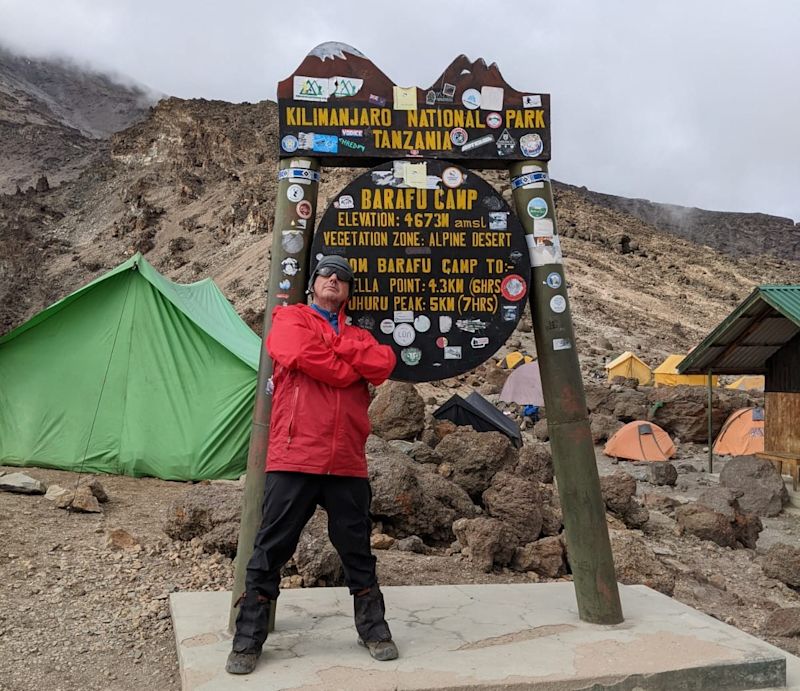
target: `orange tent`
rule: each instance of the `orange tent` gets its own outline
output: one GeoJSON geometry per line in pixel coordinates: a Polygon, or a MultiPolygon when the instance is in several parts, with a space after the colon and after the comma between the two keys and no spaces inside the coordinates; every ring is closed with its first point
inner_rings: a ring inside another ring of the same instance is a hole
{"type": "Polygon", "coordinates": [[[733,456],[750,455],[764,452],[764,409],[751,407],[737,410],[730,415],[724,425],[714,444],[713,451],[720,455],[729,455],[733,456]]]}
{"type": "Polygon", "coordinates": [[[644,461],[666,461],[674,455],[676,450],[671,438],[662,428],[652,423],[640,420],[628,423],[619,430],[609,439],[604,448],[604,453],[609,456],[627,460],[644,461]]]}

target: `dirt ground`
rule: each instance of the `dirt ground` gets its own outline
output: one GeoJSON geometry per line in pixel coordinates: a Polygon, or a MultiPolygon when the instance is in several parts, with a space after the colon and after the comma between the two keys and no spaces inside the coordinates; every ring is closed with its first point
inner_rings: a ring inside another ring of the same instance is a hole
{"type": "MultiPolygon", "coordinates": [[[[203,553],[199,545],[172,542],[161,530],[168,505],[185,491],[186,483],[115,476],[99,476],[110,498],[102,514],[66,513],[42,496],[0,493],[0,621],[0,691],[56,690],[71,691],[156,689],[166,691],[180,688],[176,651],[168,608],[169,592],[231,589],[234,568],[228,558],[203,553]],[[126,529],[141,545],[128,550],[113,549],[108,543],[109,530],[126,529]]],[[[677,536],[671,519],[654,512],[644,535],[659,556],[679,571],[676,598],[756,635],[768,612],[779,606],[800,606],[800,595],[764,576],[751,551],[723,549],[709,543],[677,536]]],[[[384,585],[529,582],[527,575],[502,569],[486,574],[474,568],[465,558],[440,551],[428,555],[378,550],[379,577],[384,585]]],[[[776,519],[765,519],[764,539],[800,544],[800,514],[791,511],[776,519]]],[[[66,472],[32,468],[21,470],[46,483],[73,486],[79,476],[66,472]]],[[[800,651],[797,639],[769,640],[796,654],[800,651]]],[[[600,457],[601,475],[616,469],[609,459],[600,457]]],[[[703,484],[694,479],[687,494],[703,484]]],[[[0,471],[13,472],[21,469],[0,466],[0,471]]]]}

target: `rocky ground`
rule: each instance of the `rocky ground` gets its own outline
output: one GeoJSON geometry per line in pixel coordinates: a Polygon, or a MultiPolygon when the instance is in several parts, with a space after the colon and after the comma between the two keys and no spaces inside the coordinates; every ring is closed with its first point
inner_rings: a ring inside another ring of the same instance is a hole
{"type": "MultiPolygon", "coordinates": [[[[0,659],[7,661],[0,682],[1,690],[179,689],[176,651],[167,599],[171,591],[231,589],[241,482],[182,483],[104,475],[99,480],[108,497],[96,513],[67,512],[43,496],[0,492],[0,582],[0,659]]],[[[399,417],[378,393],[370,413],[377,432],[395,440],[372,437],[368,445],[376,523],[373,538],[381,582],[385,585],[532,582],[570,578],[557,500],[548,499],[552,481],[545,427],[525,430],[525,446],[518,453],[497,433],[479,434],[430,419],[431,405],[399,394],[397,389],[383,397],[411,414],[399,417]],[[424,429],[408,421],[425,414],[424,429]]],[[[708,500],[708,492],[719,492],[726,462],[717,458],[714,476],[705,472],[706,455],[701,445],[683,442],[669,472],[606,457],[598,445],[597,455],[618,577],[622,583],[643,583],[797,655],[800,650],[800,510],[779,502],[776,517],[760,517],[717,505],[713,531],[679,513],[708,500]],[[745,522],[745,530],[726,547],[710,540],[726,540],[734,519],[745,522]],[[764,530],[746,532],[759,519],[764,530]]],[[[341,584],[341,572],[324,538],[324,525],[316,517],[284,574],[283,587],[341,584]]],[[[24,472],[50,486],[69,488],[89,479],[76,473],[32,468],[24,472]]],[[[619,399],[626,390],[603,387],[619,399]]],[[[0,474],[21,470],[0,466],[0,474]]]]}

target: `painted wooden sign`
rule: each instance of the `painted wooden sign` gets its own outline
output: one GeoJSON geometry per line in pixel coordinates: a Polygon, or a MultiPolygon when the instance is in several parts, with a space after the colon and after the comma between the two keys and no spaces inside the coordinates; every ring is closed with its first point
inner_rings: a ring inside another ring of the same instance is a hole
{"type": "Polygon", "coordinates": [[[524,231],[499,193],[476,174],[450,162],[426,159],[421,161],[395,160],[382,164],[352,181],[331,204],[320,221],[312,246],[312,269],[320,255],[337,254],[348,258],[357,277],[347,310],[356,324],[371,331],[379,341],[394,348],[399,362],[391,378],[418,382],[442,379],[469,371],[489,358],[509,337],[520,318],[528,291],[530,266],[524,231]]]}
{"type": "Polygon", "coordinates": [[[339,43],[326,43],[312,50],[293,74],[278,84],[278,101],[280,125],[279,144],[281,156],[306,155],[320,158],[325,166],[362,166],[390,158],[445,158],[477,169],[504,167],[511,161],[530,160],[550,160],[549,94],[516,91],[508,85],[495,64],[487,66],[483,59],[472,62],[463,54],[458,57],[429,88],[398,86],[355,48],[339,43]]]}

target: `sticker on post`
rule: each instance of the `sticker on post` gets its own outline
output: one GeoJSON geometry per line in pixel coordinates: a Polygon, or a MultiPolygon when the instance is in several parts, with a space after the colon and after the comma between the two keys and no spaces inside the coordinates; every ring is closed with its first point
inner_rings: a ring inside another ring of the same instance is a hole
{"type": "Polygon", "coordinates": [[[521,300],[525,295],[527,291],[527,285],[522,277],[516,274],[512,274],[505,277],[501,283],[501,293],[505,299],[515,302],[521,300]]]}
{"type": "Polygon", "coordinates": [[[299,143],[297,137],[293,135],[285,135],[281,141],[281,146],[283,150],[289,153],[295,152],[298,148],[299,143]]]}
{"type": "Polygon", "coordinates": [[[340,209],[354,209],[354,198],[350,195],[341,195],[333,204],[335,208],[340,209]]]}
{"type": "Polygon", "coordinates": [[[466,319],[464,320],[457,320],[456,325],[459,330],[471,333],[475,333],[479,331],[483,331],[488,325],[488,322],[478,319],[466,319]]]}
{"type": "Polygon", "coordinates": [[[561,295],[554,295],[550,300],[549,304],[551,309],[554,313],[559,314],[564,312],[566,308],[566,299],[561,295]]]}
{"type": "Polygon", "coordinates": [[[536,168],[537,170],[526,172],[512,179],[511,183],[512,191],[519,188],[528,189],[540,189],[544,188],[544,183],[549,181],[548,174],[540,170],[538,166],[529,166],[528,168],[536,168]]]}
{"type": "Polygon", "coordinates": [[[293,202],[297,202],[301,201],[304,197],[304,191],[302,186],[298,184],[291,184],[287,189],[286,195],[289,200],[293,202]]]}
{"type": "Polygon", "coordinates": [[[355,96],[361,88],[364,80],[351,77],[344,77],[340,76],[329,78],[328,85],[329,96],[339,98],[355,96]]]}
{"type": "Polygon", "coordinates": [[[413,323],[415,328],[417,332],[423,333],[427,332],[430,328],[431,322],[428,316],[424,315],[420,315],[416,317],[413,323]]]}
{"type": "Polygon", "coordinates": [[[548,205],[545,199],[540,197],[534,197],[528,202],[527,211],[529,216],[534,219],[540,219],[545,217],[548,212],[548,205]]]}
{"type": "Polygon", "coordinates": [[[298,76],[293,77],[293,99],[298,100],[321,102],[326,102],[328,99],[328,79],[321,78],[298,76]]]}
{"type": "Polygon", "coordinates": [[[414,320],[414,315],[413,311],[409,310],[395,310],[394,313],[394,321],[397,323],[412,323],[414,320]]]}
{"type": "Polygon", "coordinates": [[[543,141],[541,137],[538,133],[529,133],[520,137],[520,149],[524,156],[531,157],[535,157],[541,154],[543,150],[543,141]]]}
{"type": "Polygon", "coordinates": [[[415,366],[422,360],[422,352],[419,348],[413,347],[401,349],[401,359],[407,366],[415,366]]]}
{"type": "Polygon", "coordinates": [[[489,212],[489,230],[507,230],[508,222],[508,212],[489,212]]]}
{"type": "Polygon", "coordinates": [[[464,176],[458,168],[451,166],[444,169],[442,173],[442,181],[445,186],[449,188],[455,188],[460,186],[464,181],[464,176]]]}
{"type": "Polygon", "coordinates": [[[570,340],[565,338],[554,338],[552,341],[553,349],[554,351],[567,350],[571,349],[572,345],[570,340]]]}
{"type": "Polygon", "coordinates": [[[528,234],[525,237],[529,250],[529,254],[532,267],[536,267],[545,266],[551,264],[562,264],[563,262],[559,237],[555,235],[549,238],[545,237],[538,237],[528,234]]]}
{"type": "Polygon", "coordinates": [[[289,254],[297,254],[304,248],[304,235],[303,231],[295,230],[283,230],[281,244],[285,252],[289,254]]]}
{"type": "Polygon", "coordinates": [[[480,93],[480,108],[484,110],[497,111],[503,111],[504,90],[502,87],[488,86],[482,86],[480,93]]]}
{"type": "Polygon", "coordinates": [[[444,346],[444,359],[447,360],[458,359],[462,359],[462,346],[444,346]]]}
{"type": "Polygon", "coordinates": [[[281,263],[283,274],[287,276],[294,276],[298,273],[300,268],[298,260],[293,258],[285,258],[281,263]]]}
{"type": "Polygon", "coordinates": [[[554,224],[552,219],[542,218],[535,218],[533,222],[533,236],[536,238],[552,238],[555,234],[554,224]]]}
{"type": "Polygon", "coordinates": [[[287,279],[284,279],[279,282],[279,288],[284,291],[285,291],[289,290],[291,286],[291,282],[287,279]]]}
{"type": "MultiPolygon", "coordinates": [[[[481,94],[478,90],[471,88],[464,91],[462,95],[462,103],[467,109],[474,110],[481,106],[481,94]]],[[[496,108],[491,110],[497,110],[496,108]]]]}
{"type": "Polygon", "coordinates": [[[547,277],[545,282],[547,286],[553,289],[558,289],[562,284],[562,279],[560,274],[556,272],[551,272],[547,277]]]}
{"type": "Polygon", "coordinates": [[[401,346],[409,346],[414,341],[416,334],[413,327],[411,324],[405,323],[400,323],[396,325],[392,335],[396,343],[401,346]]]}
{"type": "Polygon", "coordinates": [[[308,219],[311,217],[313,209],[311,202],[307,200],[301,200],[296,206],[296,211],[298,215],[301,219],[308,219]]]}
{"type": "Polygon", "coordinates": [[[380,322],[379,327],[382,333],[386,334],[390,334],[394,331],[395,327],[395,323],[390,319],[385,319],[380,322]]]}
{"type": "Polygon", "coordinates": [[[461,147],[461,151],[463,152],[478,148],[494,142],[494,136],[489,134],[474,140],[468,142],[461,147]]]}
{"type": "Polygon", "coordinates": [[[278,179],[279,181],[287,179],[292,180],[297,183],[308,185],[312,182],[319,182],[321,178],[320,172],[301,167],[291,167],[289,168],[280,170],[278,174],[278,179]]]}

